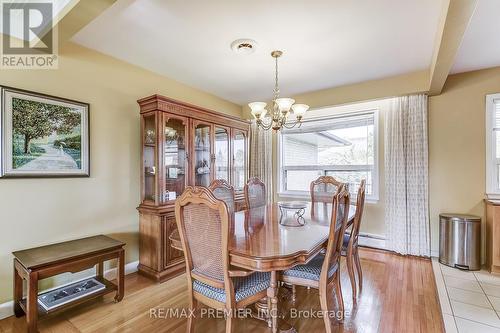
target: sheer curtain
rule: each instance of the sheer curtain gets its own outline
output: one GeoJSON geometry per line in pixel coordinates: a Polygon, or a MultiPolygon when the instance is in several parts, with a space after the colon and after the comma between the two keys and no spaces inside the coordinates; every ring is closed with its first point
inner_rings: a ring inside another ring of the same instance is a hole
{"type": "Polygon", "coordinates": [[[385,120],[385,186],[386,194],[385,211],[387,246],[397,253],[420,256],[430,256],[430,238],[428,200],[428,140],[427,117],[427,95],[420,94],[395,98],[385,120]]]}
{"type": "Polygon", "coordinates": [[[250,149],[250,177],[258,177],[266,186],[266,194],[268,203],[272,202],[273,198],[272,169],[272,130],[263,130],[258,127],[255,120],[253,120],[251,126],[250,149]]]}

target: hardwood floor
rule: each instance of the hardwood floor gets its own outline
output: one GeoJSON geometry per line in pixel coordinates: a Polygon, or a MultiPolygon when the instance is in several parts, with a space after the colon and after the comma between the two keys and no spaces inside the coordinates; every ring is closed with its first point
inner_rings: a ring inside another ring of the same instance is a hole
{"type": "MultiPolygon", "coordinates": [[[[361,256],[364,278],[363,289],[359,297],[357,306],[353,308],[349,281],[344,259],[342,266],[342,285],[346,311],[346,318],[343,326],[337,325],[337,332],[425,332],[444,332],[434,278],[430,260],[400,256],[382,251],[361,249],[361,256]]],[[[166,312],[162,318],[151,318],[150,309],[156,309],[158,314],[162,314],[159,310],[178,309],[181,315],[188,305],[187,297],[186,276],[182,275],[162,284],[157,284],[137,274],[129,274],[125,280],[125,297],[121,303],[113,303],[113,295],[108,295],[102,300],[87,304],[62,313],[55,317],[42,319],[39,323],[39,332],[185,332],[186,318],[165,318],[166,312]]],[[[299,310],[320,310],[318,291],[297,287],[297,300],[295,307],[299,310]]],[[[224,319],[200,318],[195,320],[196,326],[195,332],[209,333],[224,332],[224,319]]],[[[319,318],[288,319],[301,332],[324,332],[323,319],[319,318]]],[[[265,323],[254,319],[237,320],[236,332],[270,332],[265,323]]],[[[0,332],[11,333],[24,332],[26,327],[24,318],[10,317],[0,321],[0,332]]]]}

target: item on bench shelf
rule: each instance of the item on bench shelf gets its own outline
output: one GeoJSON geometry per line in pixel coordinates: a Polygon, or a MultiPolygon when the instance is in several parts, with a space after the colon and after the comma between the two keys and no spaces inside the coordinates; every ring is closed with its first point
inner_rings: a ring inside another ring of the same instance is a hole
{"type": "Polygon", "coordinates": [[[89,278],[82,281],[76,282],[69,285],[65,286],[40,294],[38,298],[38,303],[46,310],[51,310],[70,302],[81,298],[86,296],[97,292],[106,288],[105,285],[94,278],[89,278]]]}

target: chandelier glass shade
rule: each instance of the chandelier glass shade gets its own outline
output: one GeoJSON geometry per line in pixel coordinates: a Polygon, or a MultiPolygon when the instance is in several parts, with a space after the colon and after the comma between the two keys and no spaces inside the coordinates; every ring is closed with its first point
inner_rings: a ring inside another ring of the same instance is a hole
{"type": "Polygon", "coordinates": [[[294,104],[295,100],[291,98],[283,98],[279,96],[280,92],[278,78],[278,58],[282,55],[282,51],[273,51],[271,55],[275,60],[275,85],[272,103],[269,111],[266,107],[268,103],[262,102],[253,102],[248,104],[251,110],[252,115],[256,119],[257,125],[265,130],[273,129],[273,130],[277,131],[283,128],[292,128],[301,125],[303,116],[309,108],[309,106],[305,104],[294,104]],[[292,112],[295,117],[295,120],[290,120],[288,119],[292,112]]]}

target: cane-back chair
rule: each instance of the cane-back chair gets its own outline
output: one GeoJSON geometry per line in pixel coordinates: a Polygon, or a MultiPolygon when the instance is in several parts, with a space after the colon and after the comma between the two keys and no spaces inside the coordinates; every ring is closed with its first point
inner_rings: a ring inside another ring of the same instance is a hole
{"type": "Polygon", "coordinates": [[[230,217],[235,211],[235,194],[234,187],[229,184],[226,180],[222,179],[216,179],[210,184],[209,188],[217,199],[221,200],[225,202],[227,206],[230,217]]]}
{"type": "MultiPolygon", "coordinates": [[[[219,310],[223,310],[226,318],[226,332],[231,332],[233,327],[235,310],[243,308],[265,297],[270,284],[270,273],[262,273],[230,269],[228,246],[230,240],[229,231],[229,216],[226,204],[214,196],[208,188],[189,186],[176,201],[175,206],[176,219],[179,233],[185,257],[190,299],[190,307],[193,311],[197,308],[198,302],[219,310]]],[[[191,315],[188,321],[188,331],[193,332],[193,319],[191,315]]]]}
{"type": "Polygon", "coordinates": [[[247,182],[244,187],[244,191],[246,207],[247,209],[251,209],[257,207],[265,206],[267,204],[266,193],[266,187],[264,183],[260,179],[256,177],[251,177],[247,182]]]}
{"type": "Polygon", "coordinates": [[[335,317],[342,323],[344,315],[344,306],[340,281],[340,261],[343,242],[343,237],[348,220],[348,215],[350,203],[349,194],[344,188],[332,198],[332,215],[328,240],[325,254],[320,254],[316,256],[306,264],[296,266],[288,270],[283,272],[282,281],[289,284],[315,288],[319,290],[320,302],[325,324],[325,329],[327,333],[332,333],[331,317],[335,317]],[[339,311],[335,313],[331,305],[333,301],[332,292],[335,291],[339,311]]]}
{"type": "Polygon", "coordinates": [[[344,235],[342,255],[346,257],[346,261],[352,288],[353,303],[356,304],[357,294],[356,281],[354,267],[355,265],[358,274],[359,292],[362,288],[362,272],[358,249],[358,241],[360,226],[364,209],[365,197],[365,185],[366,181],[363,179],[358,189],[356,207],[354,219],[351,230],[346,232],[344,235]]]}
{"type": "Polygon", "coordinates": [[[334,196],[339,193],[345,186],[345,184],[336,180],[336,179],[330,176],[321,176],[310,184],[311,208],[311,215],[317,215],[321,203],[325,213],[328,209],[328,205],[332,204],[334,196]]]}

